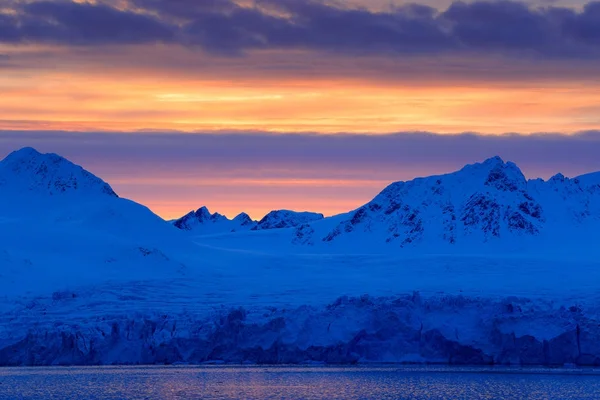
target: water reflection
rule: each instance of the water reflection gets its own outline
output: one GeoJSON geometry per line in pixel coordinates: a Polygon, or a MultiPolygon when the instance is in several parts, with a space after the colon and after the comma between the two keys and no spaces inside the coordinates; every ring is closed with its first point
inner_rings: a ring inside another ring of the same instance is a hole
{"type": "Polygon", "coordinates": [[[589,369],[554,370],[550,369],[508,369],[399,367],[354,367],[350,368],[332,367],[98,367],[76,368],[0,368],[0,399],[222,399],[596,399],[600,398],[600,371],[589,369]]]}

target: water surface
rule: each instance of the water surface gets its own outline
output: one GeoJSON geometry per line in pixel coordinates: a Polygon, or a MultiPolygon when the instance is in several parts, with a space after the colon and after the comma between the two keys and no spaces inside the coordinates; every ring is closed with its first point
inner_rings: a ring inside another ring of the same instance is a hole
{"type": "Polygon", "coordinates": [[[259,366],[239,367],[221,366],[187,367],[172,367],[0,368],[0,399],[204,399],[468,399],[600,399],[600,370],[586,369],[525,369],[402,367],[379,366],[375,367],[267,367],[259,366]]]}

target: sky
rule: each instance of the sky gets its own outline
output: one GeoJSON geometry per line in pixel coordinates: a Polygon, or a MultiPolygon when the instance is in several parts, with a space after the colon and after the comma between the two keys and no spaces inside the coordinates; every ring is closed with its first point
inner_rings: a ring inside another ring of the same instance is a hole
{"type": "Polygon", "coordinates": [[[529,177],[548,177],[558,171],[573,175],[600,169],[590,150],[598,150],[596,130],[600,129],[600,2],[564,0],[515,1],[470,1],[422,0],[417,3],[385,0],[95,0],[4,0],[0,2],[0,157],[24,145],[65,155],[108,181],[120,194],[143,203],[165,218],[175,218],[203,205],[230,216],[245,210],[257,219],[273,208],[289,208],[334,213],[356,208],[379,192],[388,182],[452,170],[497,154],[518,162],[529,177]]]}

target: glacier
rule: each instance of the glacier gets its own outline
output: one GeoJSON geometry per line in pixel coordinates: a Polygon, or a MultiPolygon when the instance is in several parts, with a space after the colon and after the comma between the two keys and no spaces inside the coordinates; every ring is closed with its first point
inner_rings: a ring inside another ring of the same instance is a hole
{"type": "Polygon", "coordinates": [[[495,157],[450,174],[393,183],[370,202],[346,214],[329,217],[318,214],[276,210],[257,223],[244,214],[232,220],[202,208],[177,221],[166,222],[144,206],[118,196],[108,183],[62,157],[25,148],[12,153],[0,162],[0,365],[72,365],[186,363],[409,363],[545,365],[600,365],[600,316],[597,285],[600,280],[599,249],[595,243],[600,221],[600,173],[570,179],[559,174],[548,180],[527,180],[516,165],[495,157]]]}
{"type": "MultiPolygon", "coordinates": [[[[79,314],[85,306],[87,293],[55,292],[51,299],[37,300],[24,306],[10,321],[11,331],[2,333],[0,359],[1,365],[60,365],[212,363],[257,363],[261,364],[322,363],[422,363],[512,365],[600,365],[600,331],[597,308],[587,308],[580,305],[560,306],[551,301],[509,297],[497,300],[459,296],[439,296],[424,298],[419,294],[383,298],[343,296],[323,307],[303,306],[292,308],[269,307],[253,311],[245,308],[215,309],[208,312],[183,308],[134,310],[128,315],[116,311],[79,314]],[[54,320],[48,316],[49,309],[68,311],[67,319],[54,320]],[[27,327],[27,331],[16,334],[15,326],[27,327]]],[[[105,295],[103,301],[132,302],[140,299],[126,291],[118,295],[113,289],[114,300],[105,295]]]]}

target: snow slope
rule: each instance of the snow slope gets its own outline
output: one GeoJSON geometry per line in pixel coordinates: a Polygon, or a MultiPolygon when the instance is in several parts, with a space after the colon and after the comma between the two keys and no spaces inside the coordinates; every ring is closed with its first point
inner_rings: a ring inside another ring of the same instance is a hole
{"type": "MultiPolygon", "coordinates": [[[[199,362],[408,362],[548,364],[600,364],[600,332],[596,322],[600,315],[597,288],[600,277],[600,259],[593,243],[598,226],[599,174],[567,179],[559,175],[548,181],[527,181],[515,165],[495,158],[448,175],[392,184],[370,203],[350,213],[322,219],[313,214],[289,228],[202,233],[194,228],[196,213],[189,219],[190,231],[175,228],[138,203],[119,198],[107,183],[57,155],[42,155],[31,149],[22,149],[0,162],[0,365],[26,365],[199,362]]],[[[220,219],[202,208],[199,217],[218,225],[220,219]]]]}

